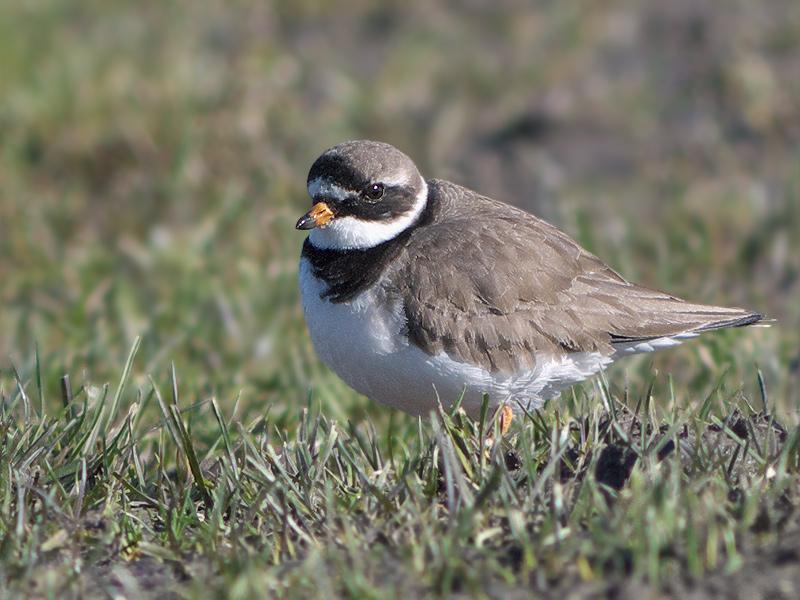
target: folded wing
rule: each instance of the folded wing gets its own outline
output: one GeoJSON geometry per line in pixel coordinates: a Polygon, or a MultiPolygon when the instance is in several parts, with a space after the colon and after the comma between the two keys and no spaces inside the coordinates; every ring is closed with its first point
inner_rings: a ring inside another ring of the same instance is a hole
{"type": "Polygon", "coordinates": [[[393,280],[405,282],[395,287],[402,300],[410,341],[431,354],[446,353],[453,359],[482,366],[493,372],[511,372],[534,367],[538,356],[559,356],[579,352],[599,352],[610,357],[620,346],[634,347],[636,343],[691,335],[715,329],[748,325],[763,319],[760,314],[742,309],[694,304],[665,293],[630,283],[555,227],[531,215],[449,183],[434,181],[432,188],[437,197],[440,216],[431,226],[419,228],[407,247],[415,258],[393,274],[393,280]],[[441,265],[459,265],[454,270],[444,270],[441,265]]]}

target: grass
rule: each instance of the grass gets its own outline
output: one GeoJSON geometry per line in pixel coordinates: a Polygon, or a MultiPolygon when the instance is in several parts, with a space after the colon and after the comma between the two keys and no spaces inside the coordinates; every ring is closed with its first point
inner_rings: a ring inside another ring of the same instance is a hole
{"type": "Polygon", "coordinates": [[[46,0],[34,3],[0,3],[0,497],[0,597],[219,596],[283,595],[524,595],[660,594],[797,595],[798,413],[800,406],[800,140],[798,109],[796,2],[779,0],[759,9],[735,2],[723,17],[704,7],[661,8],[624,0],[578,10],[562,2],[497,11],[410,3],[351,3],[341,10],[321,2],[145,3],[46,0]],[[301,238],[292,225],[309,203],[303,189],[307,168],[323,147],[351,137],[384,138],[411,153],[427,175],[450,178],[548,217],[628,277],[698,301],[746,306],[778,320],[772,328],[716,333],[671,351],[628,360],[516,424],[509,437],[498,441],[491,414],[478,424],[455,412],[420,421],[372,404],[350,391],[317,361],[305,332],[295,283],[301,238]]]}
{"type": "Polygon", "coordinates": [[[800,499],[800,426],[782,426],[769,411],[769,397],[758,398],[759,409],[737,400],[712,394],[702,404],[687,406],[661,389],[621,402],[602,383],[594,393],[577,392],[561,404],[523,418],[503,440],[491,415],[474,422],[457,410],[377,432],[374,427],[330,420],[311,399],[290,433],[264,413],[248,423],[222,411],[215,397],[192,407],[182,402],[176,372],[172,369],[166,389],[151,379],[143,388],[129,385],[135,345],[116,385],[96,390],[62,381],[63,407],[49,415],[37,375],[3,391],[0,429],[4,441],[0,455],[0,520],[3,590],[7,596],[63,597],[65,591],[92,597],[173,593],[182,596],[252,597],[257,594],[370,596],[453,593],[502,595],[521,589],[555,594],[568,589],[599,593],[631,580],[686,590],[711,571],[735,572],[749,565],[743,547],[773,548],[794,518],[792,508],[800,499]],[[159,416],[154,426],[144,417],[150,405],[157,405],[159,416]]]}

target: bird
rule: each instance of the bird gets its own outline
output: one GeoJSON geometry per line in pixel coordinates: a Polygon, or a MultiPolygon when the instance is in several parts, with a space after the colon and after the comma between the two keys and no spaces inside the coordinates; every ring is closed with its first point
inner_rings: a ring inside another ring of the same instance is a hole
{"type": "Polygon", "coordinates": [[[417,416],[428,414],[440,407],[461,406],[470,416],[477,417],[487,396],[489,407],[508,416],[536,410],[571,386],[589,378],[624,356],[671,347],[707,331],[756,324],[764,315],[745,309],[699,304],[629,281],[556,227],[528,212],[442,179],[425,180],[410,157],[388,143],[354,139],[326,149],[312,164],[306,183],[313,207],[296,222],[297,229],[309,232],[301,249],[299,281],[303,312],[313,346],[319,358],[351,388],[377,402],[417,416]]]}

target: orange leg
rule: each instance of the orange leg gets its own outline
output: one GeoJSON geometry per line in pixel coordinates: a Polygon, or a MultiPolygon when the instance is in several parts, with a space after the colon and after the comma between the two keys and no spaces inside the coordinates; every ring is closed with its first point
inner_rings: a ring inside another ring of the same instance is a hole
{"type": "Polygon", "coordinates": [[[507,405],[502,405],[501,412],[499,417],[500,431],[502,437],[509,431],[510,426],[513,419],[513,412],[511,408],[507,405]]]}

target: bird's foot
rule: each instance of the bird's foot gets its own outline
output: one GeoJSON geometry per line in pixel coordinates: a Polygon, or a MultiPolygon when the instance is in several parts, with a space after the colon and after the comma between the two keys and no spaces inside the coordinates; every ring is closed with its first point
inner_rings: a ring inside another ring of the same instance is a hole
{"type": "Polygon", "coordinates": [[[513,412],[511,408],[506,404],[500,408],[499,422],[500,432],[501,436],[505,436],[509,429],[513,418],[513,412]]]}

